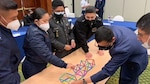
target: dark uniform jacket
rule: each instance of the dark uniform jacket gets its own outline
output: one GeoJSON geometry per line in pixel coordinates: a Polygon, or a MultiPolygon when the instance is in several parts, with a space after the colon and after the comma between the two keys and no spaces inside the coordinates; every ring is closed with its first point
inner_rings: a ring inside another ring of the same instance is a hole
{"type": "Polygon", "coordinates": [[[79,17],[75,23],[73,30],[73,32],[75,36],[75,40],[77,44],[77,48],[79,46],[80,48],[81,46],[85,53],[88,52],[90,51],[88,50],[89,48],[87,44],[87,40],[94,34],[99,27],[103,26],[103,24],[101,20],[101,18],[97,17],[96,18],[94,22],[90,24],[88,24],[90,23],[86,21],[84,17],[86,17],[84,15],[80,17],[80,19],[79,17]]]}
{"type": "Polygon", "coordinates": [[[48,34],[44,31],[39,28],[39,27],[35,25],[31,25],[27,31],[24,43],[24,48],[27,61],[28,60],[32,62],[39,63],[48,63],[48,62],[54,65],[59,67],[66,68],[67,64],[56,56],[53,55],[51,47],[51,41],[48,34]]]}
{"type": "Polygon", "coordinates": [[[12,35],[11,30],[7,29],[4,27],[0,25],[0,84],[20,84],[20,77],[18,73],[18,66],[21,60],[21,57],[19,49],[15,40],[12,35]]]}
{"type": "Polygon", "coordinates": [[[104,79],[114,74],[119,67],[121,66],[121,73],[120,77],[123,79],[128,79],[128,81],[126,80],[120,82],[120,84],[136,84],[131,81],[135,78],[139,78],[138,77],[145,69],[148,63],[148,59],[147,50],[143,47],[142,47],[140,42],[137,39],[137,37],[134,32],[127,28],[118,26],[110,26],[109,28],[112,30],[115,36],[116,40],[113,47],[109,51],[112,58],[111,59],[102,69],[102,70],[95,74],[96,75],[91,76],[92,81],[95,83],[104,79]]]}
{"type": "Polygon", "coordinates": [[[97,13],[99,16],[100,17],[103,19],[103,15],[105,3],[107,1],[103,0],[96,0],[95,4],[95,8],[98,9],[97,13]]]}
{"type": "Polygon", "coordinates": [[[60,57],[61,58],[69,54],[73,51],[73,49],[69,51],[66,51],[64,48],[66,44],[70,45],[71,44],[71,40],[75,38],[74,37],[69,21],[68,23],[68,19],[64,17],[62,19],[58,20],[56,19],[54,15],[53,16],[50,20],[50,29],[48,30],[50,37],[52,40],[52,44],[54,51],[55,53],[56,51],[56,56],[60,57]]]}

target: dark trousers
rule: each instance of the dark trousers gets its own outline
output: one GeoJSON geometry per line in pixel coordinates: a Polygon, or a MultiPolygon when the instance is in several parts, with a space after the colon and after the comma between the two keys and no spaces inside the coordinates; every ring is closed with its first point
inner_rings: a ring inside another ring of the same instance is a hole
{"type": "Polygon", "coordinates": [[[141,69],[137,63],[129,62],[127,63],[125,63],[121,68],[120,75],[119,84],[138,84],[138,81],[139,75],[144,71],[142,70],[141,69]]]}
{"type": "Polygon", "coordinates": [[[103,16],[104,10],[99,10],[97,13],[100,18],[103,19],[103,16]]]}
{"type": "Polygon", "coordinates": [[[40,72],[44,69],[46,68],[47,63],[38,63],[32,62],[26,59],[25,59],[22,65],[22,71],[25,78],[26,79],[40,72]]]}

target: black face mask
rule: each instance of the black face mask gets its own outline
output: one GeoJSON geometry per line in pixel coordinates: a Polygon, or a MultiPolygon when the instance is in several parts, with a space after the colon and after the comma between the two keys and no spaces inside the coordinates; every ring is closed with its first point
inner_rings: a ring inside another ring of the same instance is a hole
{"type": "Polygon", "coordinates": [[[95,22],[95,20],[91,20],[90,22],[90,20],[86,20],[87,23],[90,24],[95,22]]]}
{"type": "Polygon", "coordinates": [[[99,50],[110,50],[113,46],[114,45],[106,47],[102,46],[98,46],[99,48],[99,50]]]}
{"type": "Polygon", "coordinates": [[[65,15],[62,14],[59,14],[59,15],[54,13],[54,16],[58,19],[63,19],[61,18],[65,15]]]}

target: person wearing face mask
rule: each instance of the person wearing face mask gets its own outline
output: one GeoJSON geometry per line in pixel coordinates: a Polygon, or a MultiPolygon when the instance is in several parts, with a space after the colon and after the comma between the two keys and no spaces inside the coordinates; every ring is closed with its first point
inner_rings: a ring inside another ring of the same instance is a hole
{"type": "Polygon", "coordinates": [[[85,13],[85,14],[78,18],[76,22],[75,23],[74,27],[73,28],[73,32],[75,36],[75,40],[77,45],[76,48],[82,47],[83,51],[84,50],[86,58],[91,58],[92,56],[91,52],[89,52],[88,48],[89,50],[89,48],[87,44],[87,40],[93,35],[100,26],[104,26],[103,25],[101,18],[97,17],[96,15],[96,11],[95,7],[91,6],[90,6],[86,8],[85,13]]]}
{"type": "Polygon", "coordinates": [[[144,15],[138,20],[136,25],[138,29],[138,38],[143,44],[141,45],[147,49],[150,49],[150,13],[148,13],[144,15]]]}
{"type": "MultiPolygon", "coordinates": [[[[113,75],[117,70],[120,66],[120,73],[119,80],[119,84],[139,84],[138,81],[139,76],[146,68],[148,64],[148,57],[147,52],[145,48],[140,45],[142,44],[138,41],[135,33],[129,29],[125,27],[117,26],[103,26],[96,31],[95,35],[95,39],[97,43],[100,50],[109,50],[109,51],[111,58],[101,70],[93,75],[89,78],[85,78],[84,81],[85,82],[89,83],[92,82],[95,84],[97,82],[102,80],[113,75]]],[[[71,83],[74,84],[83,84],[83,81],[81,80],[71,83]]]]}
{"type": "Polygon", "coordinates": [[[87,0],[81,0],[80,4],[82,9],[82,15],[86,14],[85,13],[85,9],[89,6],[90,6],[90,5],[87,0]]]}
{"type": "Polygon", "coordinates": [[[64,57],[69,54],[73,52],[76,45],[75,40],[74,42],[74,37],[71,27],[70,23],[69,23],[67,18],[65,17],[64,16],[64,10],[65,10],[63,1],[61,0],[55,0],[52,2],[53,12],[52,17],[49,22],[50,24],[50,29],[48,30],[51,40],[52,38],[52,43],[53,51],[55,52],[56,56],[58,56],[60,58],[64,57]]]}
{"type": "Polygon", "coordinates": [[[51,39],[50,39],[48,34],[47,31],[48,30],[50,26],[49,25],[49,21],[50,17],[49,15],[44,9],[40,8],[36,8],[34,12],[33,13],[33,18],[34,24],[29,27],[26,34],[24,42],[24,46],[23,46],[25,53],[26,58],[25,59],[22,65],[22,71],[25,78],[26,79],[37,73],[42,71],[42,70],[46,68],[48,62],[58,67],[65,68],[72,68],[75,66],[69,63],[66,63],[62,60],[56,56],[54,54],[53,56],[51,45],[51,39]]]}
{"type": "Polygon", "coordinates": [[[17,3],[13,0],[0,0],[0,84],[20,84],[20,77],[18,71],[18,66],[21,60],[21,55],[18,47],[14,37],[12,35],[11,30],[18,30],[18,29],[20,26],[20,24],[17,18],[18,13],[17,8],[18,8],[17,3]]]}

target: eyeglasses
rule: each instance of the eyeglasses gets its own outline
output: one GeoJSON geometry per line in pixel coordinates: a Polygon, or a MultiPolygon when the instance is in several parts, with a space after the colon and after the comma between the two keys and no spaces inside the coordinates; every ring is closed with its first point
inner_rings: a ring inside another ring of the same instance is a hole
{"type": "Polygon", "coordinates": [[[112,48],[114,46],[110,44],[112,43],[108,43],[108,46],[99,46],[95,41],[95,44],[94,45],[100,49],[98,50],[108,50],[112,48]]]}

